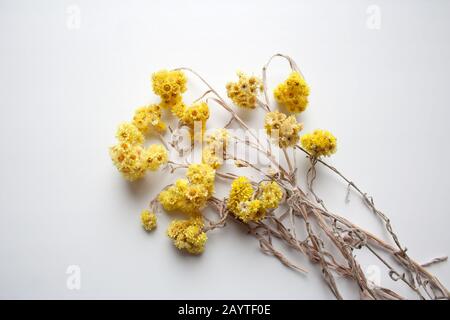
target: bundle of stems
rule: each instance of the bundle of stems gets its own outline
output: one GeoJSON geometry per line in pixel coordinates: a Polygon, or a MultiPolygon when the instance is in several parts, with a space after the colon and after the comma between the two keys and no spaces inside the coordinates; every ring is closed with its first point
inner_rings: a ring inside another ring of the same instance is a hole
{"type": "MultiPolygon", "coordinates": [[[[426,269],[429,265],[445,261],[448,257],[438,258],[424,264],[420,264],[410,257],[405,246],[401,243],[387,215],[376,207],[373,198],[359,188],[353,181],[322,159],[315,157],[299,145],[295,146],[294,151],[304,153],[310,164],[306,177],[306,187],[300,187],[296,180],[297,165],[290,159],[285,149],[282,150],[285,156],[287,169],[274,156],[270,144],[264,144],[252,131],[246,123],[202,76],[190,68],[176,68],[192,73],[209,88],[202,97],[208,102],[216,103],[228,111],[231,117],[225,127],[235,123],[248,132],[253,140],[232,136],[234,143],[244,144],[267,158],[276,173],[268,173],[236,154],[224,153],[224,160],[231,159],[241,167],[248,167],[264,176],[264,180],[276,181],[284,189],[286,209],[281,212],[281,207],[268,212],[266,218],[259,222],[244,223],[227,210],[226,198],[211,197],[207,203],[218,215],[218,219],[213,221],[206,218],[208,222],[204,229],[205,233],[224,226],[227,220],[231,219],[246,226],[249,233],[258,240],[262,251],[267,254],[272,255],[285,265],[299,272],[306,273],[306,269],[291,261],[276,247],[274,239],[280,241],[299,254],[306,256],[312,262],[320,266],[324,281],[337,299],[344,299],[335,277],[343,277],[356,283],[361,299],[387,299],[391,300],[406,299],[402,295],[369,280],[353,251],[365,248],[387,269],[390,280],[403,282],[419,299],[450,299],[450,293],[440,281],[426,269]],[[314,187],[317,165],[322,165],[345,182],[348,188],[348,193],[352,189],[360,196],[369,211],[378,217],[391,238],[387,242],[327,208],[324,202],[318,195],[314,187]],[[297,234],[302,230],[303,237],[297,234]]],[[[267,90],[267,68],[273,59],[279,57],[287,60],[292,70],[301,73],[296,63],[288,55],[276,54],[271,57],[262,70],[264,101],[258,100],[258,106],[266,112],[271,111],[267,90]]],[[[223,179],[232,180],[238,177],[234,173],[217,170],[216,176],[223,179]]],[[[172,130],[172,139],[169,144],[180,152],[177,137],[172,130]]],[[[185,165],[168,162],[172,170],[187,167],[185,165]]],[[[251,181],[256,188],[261,181],[251,181]]]]}

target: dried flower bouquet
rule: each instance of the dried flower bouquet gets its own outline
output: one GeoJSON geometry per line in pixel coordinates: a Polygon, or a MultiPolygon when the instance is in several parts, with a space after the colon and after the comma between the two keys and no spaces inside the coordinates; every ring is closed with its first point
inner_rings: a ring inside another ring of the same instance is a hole
{"type": "Polygon", "coordinates": [[[291,261],[275,243],[279,240],[297,253],[305,256],[321,268],[323,279],[337,299],[343,298],[336,281],[336,276],[344,277],[356,282],[361,299],[405,299],[399,293],[369,281],[353,251],[365,248],[387,268],[389,276],[393,281],[401,281],[420,299],[448,299],[450,294],[441,282],[425,268],[431,264],[445,261],[447,257],[437,258],[426,264],[420,264],[412,259],[396,234],[388,217],[375,206],[374,201],[351,180],[323,159],[336,152],[337,140],[329,131],[318,129],[300,136],[304,124],[297,122],[297,115],[308,107],[309,87],[296,63],[286,55],[276,54],[263,66],[261,78],[238,72],[236,81],[226,84],[227,95],[231,102],[226,100],[199,74],[188,68],[158,71],[152,75],[153,92],[160,97],[160,102],[137,109],[131,122],[120,124],[116,136],[118,143],[110,148],[111,160],[125,179],[132,181],[142,178],[147,172],[163,168],[172,171],[186,169],[185,177],[162,189],[141,214],[142,226],[149,231],[156,227],[160,205],[166,211],[182,212],[187,218],[172,221],[166,231],[175,246],[192,254],[199,254],[204,251],[208,232],[225,226],[227,221],[231,219],[246,226],[249,233],[258,240],[262,251],[277,258],[285,265],[302,273],[307,272],[305,268],[291,261]],[[340,178],[361,197],[368,209],[380,219],[392,239],[385,241],[327,208],[314,187],[317,165],[321,165],[340,178]],[[284,58],[292,70],[287,78],[272,91],[277,105],[270,102],[267,84],[267,69],[274,58],[284,58]],[[265,137],[259,137],[230,105],[253,112],[260,108],[265,114],[264,121],[265,137]],[[189,106],[184,103],[183,94],[187,89],[187,73],[207,86],[207,91],[189,106]],[[230,115],[230,120],[220,129],[209,131],[206,127],[212,103],[225,109],[230,115]],[[289,156],[288,151],[304,153],[310,164],[306,176],[306,188],[296,182],[297,164],[294,157],[289,156]],[[169,149],[186,158],[196,143],[201,145],[201,161],[191,164],[186,161],[179,163],[169,159],[169,149]],[[235,145],[243,145],[250,151],[260,154],[270,162],[269,168],[257,165],[236,151],[235,145]],[[263,178],[258,181],[236,174],[240,168],[227,173],[223,169],[223,163],[232,163],[237,167],[255,171],[263,178]],[[230,192],[223,198],[214,193],[215,179],[224,179],[230,186],[230,192]],[[152,133],[158,136],[162,143],[144,147],[145,136],[152,133]],[[172,128],[163,121],[164,114],[170,112],[178,123],[172,128]],[[230,127],[234,124],[246,131],[246,138],[234,134],[230,127]],[[204,214],[205,207],[211,207],[218,215],[213,221],[204,214]],[[182,129],[188,132],[188,148],[182,148],[182,129]]]}

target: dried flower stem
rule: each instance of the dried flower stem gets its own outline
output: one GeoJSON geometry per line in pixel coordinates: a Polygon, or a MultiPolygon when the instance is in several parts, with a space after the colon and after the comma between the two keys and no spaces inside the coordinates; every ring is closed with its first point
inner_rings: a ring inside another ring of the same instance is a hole
{"type": "MultiPolygon", "coordinates": [[[[422,268],[424,267],[412,260],[406,253],[406,247],[404,250],[401,245],[397,235],[394,232],[390,220],[386,215],[376,208],[372,197],[370,197],[365,193],[353,182],[344,176],[339,170],[320,159],[315,159],[314,164],[318,162],[331,170],[348,183],[348,185],[359,193],[365,203],[375,214],[381,218],[385,225],[386,229],[393,239],[397,249],[390,246],[384,246],[402,266],[406,268],[408,273],[410,273],[411,281],[407,284],[415,288],[414,281],[418,283],[420,287],[424,287],[431,279],[434,286],[436,286],[441,292],[443,296],[450,297],[448,290],[433,276],[427,271],[422,268]],[[426,283],[420,278],[424,276],[427,278],[426,283]],[[413,278],[412,274],[416,275],[415,279],[413,278]]],[[[296,147],[306,153],[309,158],[312,158],[310,154],[300,146],[296,147]]],[[[396,274],[402,279],[406,278],[400,275],[391,268],[391,274],[396,274]]],[[[315,195],[317,201],[322,204],[324,203],[315,195]]],[[[315,177],[315,168],[314,171],[314,179],[315,177]]]]}

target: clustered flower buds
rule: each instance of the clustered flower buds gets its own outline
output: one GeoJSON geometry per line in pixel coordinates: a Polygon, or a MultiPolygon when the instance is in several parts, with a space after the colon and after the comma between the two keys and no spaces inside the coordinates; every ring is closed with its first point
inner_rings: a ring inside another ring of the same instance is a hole
{"type": "Polygon", "coordinates": [[[177,248],[181,250],[185,250],[192,254],[199,254],[203,252],[205,244],[207,240],[207,235],[203,230],[204,224],[203,219],[200,215],[189,218],[188,220],[174,220],[171,222],[167,231],[167,235],[173,240],[174,244],[177,248]]]}
{"type": "Polygon", "coordinates": [[[306,134],[301,137],[301,143],[304,149],[308,151],[312,156],[317,158],[323,156],[329,156],[336,152],[337,140],[329,131],[317,129],[311,133],[306,134]]]}
{"type": "Polygon", "coordinates": [[[239,78],[238,82],[231,82],[227,83],[226,88],[228,96],[237,106],[244,108],[248,108],[252,109],[256,107],[257,103],[257,96],[261,91],[263,87],[261,80],[254,76],[248,76],[241,72],[236,72],[239,78]]]}
{"type": "Polygon", "coordinates": [[[116,167],[127,180],[133,181],[143,177],[147,170],[154,171],[158,169],[163,164],[167,163],[168,159],[167,151],[162,145],[154,144],[147,148],[143,146],[144,139],[143,135],[136,126],[130,123],[124,123],[119,126],[116,136],[118,140],[118,143],[110,148],[110,155],[113,162],[116,167]]]}
{"type": "Polygon", "coordinates": [[[304,79],[299,72],[295,71],[291,73],[286,81],[278,85],[274,91],[274,95],[276,100],[279,104],[284,105],[290,112],[297,113],[303,112],[306,108],[308,103],[309,87],[304,79]]]}
{"type": "Polygon", "coordinates": [[[206,122],[209,117],[209,106],[204,102],[199,102],[187,107],[183,100],[182,95],[186,90],[186,85],[187,81],[184,73],[180,70],[166,71],[168,70],[162,70],[152,74],[152,85],[154,93],[161,97],[161,101],[160,105],[164,108],[170,109],[171,113],[178,118],[182,125],[188,127],[192,140],[202,140],[206,126],[206,122]],[[200,132],[196,132],[194,127],[196,123],[201,124],[200,132]]]}
{"type": "Polygon", "coordinates": [[[237,217],[245,223],[251,222],[257,222],[265,218],[268,209],[274,209],[278,206],[283,196],[283,193],[279,185],[275,182],[268,182],[266,181],[261,183],[257,191],[254,190],[252,185],[248,178],[242,176],[233,180],[227,204],[227,208],[237,217]]]}
{"type": "Polygon", "coordinates": [[[201,121],[202,123],[206,123],[206,122],[209,117],[209,110],[208,106],[205,102],[201,102],[193,105],[185,110],[183,114],[182,120],[185,124],[189,125],[193,125],[196,121],[201,121]]]}
{"type": "Polygon", "coordinates": [[[175,182],[176,183],[159,193],[158,200],[166,211],[180,211],[192,215],[198,214],[200,210],[204,207],[206,202],[213,193],[214,189],[215,170],[206,164],[193,164],[189,166],[186,176],[188,179],[179,179],[175,182]]]}
{"type": "Polygon", "coordinates": [[[152,75],[152,86],[154,93],[161,97],[161,105],[164,107],[171,107],[181,100],[181,94],[186,91],[186,86],[187,80],[183,72],[178,70],[170,71],[162,70],[157,72],[152,75]]]}
{"type": "Polygon", "coordinates": [[[299,133],[303,128],[303,124],[297,122],[297,121],[294,115],[288,116],[283,113],[277,111],[266,113],[264,126],[267,134],[282,148],[290,147],[294,146],[298,143],[299,139],[299,133]]]}
{"type": "Polygon", "coordinates": [[[124,142],[132,144],[142,144],[144,141],[144,137],[140,130],[137,127],[130,123],[125,122],[125,123],[120,124],[118,128],[116,133],[116,137],[120,142],[124,142]]]}
{"type": "Polygon", "coordinates": [[[203,148],[202,155],[202,162],[209,165],[214,169],[218,169],[222,165],[225,152],[228,145],[229,135],[228,131],[225,129],[218,129],[213,132],[207,136],[205,140],[206,144],[203,148]]]}
{"type": "Polygon", "coordinates": [[[141,220],[143,228],[147,231],[151,231],[152,230],[156,227],[157,223],[157,218],[155,214],[156,213],[151,212],[148,210],[143,210],[141,213],[141,220]]]}
{"type": "Polygon", "coordinates": [[[209,117],[209,109],[208,105],[204,102],[200,102],[193,105],[185,109],[183,113],[180,121],[190,129],[191,139],[202,140],[204,133],[206,129],[206,122],[209,117]],[[201,124],[200,132],[194,132],[196,124],[201,124]],[[199,133],[202,135],[200,137],[195,135],[199,133]]]}
{"type": "Polygon", "coordinates": [[[157,104],[153,104],[151,105],[142,107],[137,109],[133,118],[133,125],[141,131],[145,135],[152,129],[159,133],[163,133],[166,129],[166,125],[161,119],[162,115],[161,111],[161,107],[157,104]]]}

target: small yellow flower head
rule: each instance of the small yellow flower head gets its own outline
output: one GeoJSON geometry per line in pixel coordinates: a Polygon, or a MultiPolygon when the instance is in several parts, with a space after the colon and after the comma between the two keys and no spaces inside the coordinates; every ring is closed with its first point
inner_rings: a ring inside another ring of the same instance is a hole
{"type": "Polygon", "coordinates": [[[227,202],[227,208],[237,217],[246,223],[255,219],[257,219],[253,221],[258,221],[262,215],[257,213],[261,207],[261,203],[258,201],[251,201],[253,196],[254,192],[253,188],[249,180],[245,177],[239,177],[232,182],[232,183],[228,201],[227,202]]]}
{"type": "Polygon", "coordinates": [[[323,156],[329,156],[335,153],[337,148],[337,140],[329,131],[317,129],[310,133],[306,134],[301,137],[301,143],[304,149],[308,151],[312,156],[317,158],[323,156]]]}
{"type": "Polygon", "coordinates": [[[237,179],[233,180],[227,204],[227,207],[233,212],[237,211],[239,203],[244,202],[250,200],[253,195],[254,191],[250,182],[246,177],[238,177],[237,179]]]}
{"type": "Polygon", "coordinates": [[[150,231],[154,229],[156,227],[157,223],[157,218],[155,214],[154,213],[147,210],[143,210],[141,214],[141,222],[143,227],[146,231],[150,231]]]}
{"type": "Polygon", "coordinates": [[[168,211],[183,210],[186,202],[186,198],[185,196],[189,182],[185,179],[178,179],[175,184],[164,190],[160,192],[158,196],[158,200],[164,208],[164,209],[168,211]]]}
{"type": "Polygon", "coordinates": [[[147,149],[143,149],[142,145],[138,144],[131,144],[127,142],[121,142],[110,148],[110,155],[113,162],[116,167],[127,180],[133,181],[145,176],[146,170],[156,171],[159,167],[159,166],[167,162],[168,158],[166,149],[161,145],[152,145],[147,149]]]}
{"type": "Polygon", "coordinates": [[[116,136],[119,141],[119,143],[109,149],[109,153],[114,164],[119,171],[123,175],[125,179],[132,181],[144,177],[146,168],[142,160],[142,156],[144,151],[141,145],[144,141],[144,137],[140,131],[132,123],[122,123],[117,130],[116,136]]]}
{"type": "Polygon", "coordinates": [[[122,142],[110,148],[110,155],[112,160],[114,164],[124,177],[128,180],[133,181],[137,179],[142,178],[145,174],[146,169],[145,164],[142,160],[143,149],[140,145],[132,144],[126,142],[122,142]]]}
{"type": "Polygon", "coordinates": [[[219,157],[214,151],[214,150],[207,147],[204,147],[202,151],[202,163],[209,165],[210,167],[214,169],[218,169],[223,163],[223,157],[219,157]]]}
{"type": "Polygon", "coordinates": [[[281,148],[285,148],[289,147],[294,146],[298,143],[299,139],[299,133],[303,128],[303,124],[297,122],[296,118],[292,115],[288,117],[283,113],[277,111],[266,113],[265,120],[265,125],[266,133],[275,140],[275,141],[281,148]]]}
{"type": "Polygon", "coordinates": [[[205,102],[201,102],[193,105],[187,108],[185,108],[183,114],[181,118],[182,123],[189,127],[190,132],[192,141],[196,140],[201,141],[203,137],[204,133],[206,129],[206,122],[210,115],[208,106],[205,102]],[[201,130],[197,130],[195,126],[201,124],[201,130]]]}
{"type": "Polygon", "coordinates": [[[202,184],[189,184],[186,191],[185,196],[185,202],[183,206],[183,211],[190,213],[196,212],[204,207],[209,197],[209,193],[207,187],[202,184]]]}
{"type": "Polygon", "coordinates": [[[225,129],[217,129],[206,137],[206,145],[203,149],[202,154],[202,162],[208,165],[214,169],[218,168],[222,165],[224,160],[223,157],[227,147],[229,138],[229,132],[225,129]]]}
{"type": "Polygon", "coordinates": [[[143,107],[137,109],[133,118],[133,123],[135,127],[136,127],[144,134],[148,133],[152,129],[158,132],[162,132],[166,130],[166,125],[161,119],[162,115],[160,106],[156,104],[143,107]]]}
{"type": "Polygon", "coordinates": [[[259,198],[261,202],[261,206],[266,209],[268,209],[277,208],[283,196],[283,193],[281,188],[277,183],[272,181],[272,182],[265,181],[260,184],[259,189],[260,194],[259,198]]]}
{"type": "Polygon", "coordinates": [[[276,111],[272,112],[270,112],[266,114],[265,119],[265,127],[266,131],[270,136],[272,132],[274,130],[279,130],[283,121],[285,120],[287,116],[283,113],[276,111]]]}
{"type": "Polygon", "coordinates": [[[208,196],[211,196],[214,190],[215,170],[208,165],[203,163],[199,164],[191,164],[188,169],[186,174],[187,178],[191,184],[199,184],[204,186],[208,191],[208,196]]]}
{"type": "Polygon", "coordinates": [[[178,95],[180,96],[173,97],[169,100],[161,100],[159,104],[163,109],[170,109],[172,112],[173,114],[172,108],[176,107],[175,106],[183,103],[182,96],[183,95],[178,95]]]}
{"type": "Polygon", "coordinates": [[[136,126],[130,123],[125,122],[119,125],[116,135],[116,137],[120,142],[124,142],[132,144],[142,144],[144,140],[144,136],[143,135],[136,126]]]}
{"type": "Polygon", "coordinates": [[[185,124],[189,125],[193,125],[196,121],[200,121],[204,124],[208,118],[210,114],[208,105],[204,102],[200,102],[193,105],[188,108],[185,109],[183,115],[182,120],[185,124]]]}
{"type": "Polygon", "coordinates": [[[226,148],[228,144],[229,138],[229,134],[227,130],[222,128],[221,129],[217,129],[207,136],[205,140],[207,145],[210,146],[220,146],[224,148],[226,148]]]}
{"type": "Polygon", "coordinates": [[[261,220],[265,217],[266,213],[264,209],[260,200],[256,199],[255,200],[245,201],[239,203],[237,209],[233,212],[235,215],[237,217],[245,223],[252,221],[257,222],[261,220]]]}
{"type": "Polygon", "coordinates": [[[205,164],[193,164],[189,166],[187,173],[187,179],[178,179],[175,184],[164,190],[158,195],[158,200],[166,211],[180,211],[190,215],[194,215],[205,206],[206,202],[212,195],[214,188],[214,184],[215,170],[205,164]]]}
{"type": "Polygon", "coordinates": [[[201,216],[191,217],[189,220],[176,220],[172,221],[167,230],[167,235],[172,239],[174,244],[177,248],[181,250],[185,250],[192,254],[199,254],[203,252],[207,240],[207,236],[203,229],[204,224],[203,220],[201,216]]]}
{"type": "Polygon", "coordinates": [[[180,119],[182,119],[185,111],[186,110],[186,106],[181,99],[179,101],[174,104],[171,108],[171,111],[173,115],[180,119]]]}
{"type": "Polygon", "coordinates": [[[302,112],[306,109],[308,102],[309,91],[310,93],[309,87],[306,82],[303,78],[297,71],[291,73],[286,81],[280,84],[275,88],[274,93],[275,98],[278,103],[285,105],[290,112],[298,113],[302,112]]]}
{"type": "Polygon", "coordinates": [[[143,160],[145,163],[146,169],[153,171],[155,171],[162,165],[167,163],[168,159],[168,153],[164,146],[159,144],[154,144],[149,147],[150,148],[145,149],[143,156],[143,160]]]}
{"type": "Polygon", "coordinates": [[[252,76],[250,77],[241,72],[236,72],[239,78],[238,82],[231,82],[227,83],[226,88],[228,96],[236,105],[243,108],[247,108],[254,109],[257,104],[257,94],[261,91],[263,86],[261,80],[256,77],[252,76]]]}
{"type": "Polygon", "coordinates": [[[265,218],[268,209],[273,209],[278,207],[279,203],[282,198],[283,194],[279,185],[275,182],[262,182],[257,193],[256,194],[250,181],[245,177],[239,177],[232,182],[232,183],[227,205],[227,209],[231,211],[234,215],[244,222],[247,223],[252,221],[255,222],[259,221],[265,218]]]}
{"type": "Polygon", "coordinates": [[[152,75],[152,84],[153,90],[157,95],[161,97],[163,107],[168,107],[172,106],[179,101],[182,93],[186,91],[186,87],[187,79],[182,71],[172,71],[162,70],[157,72],[152,75]]]}

